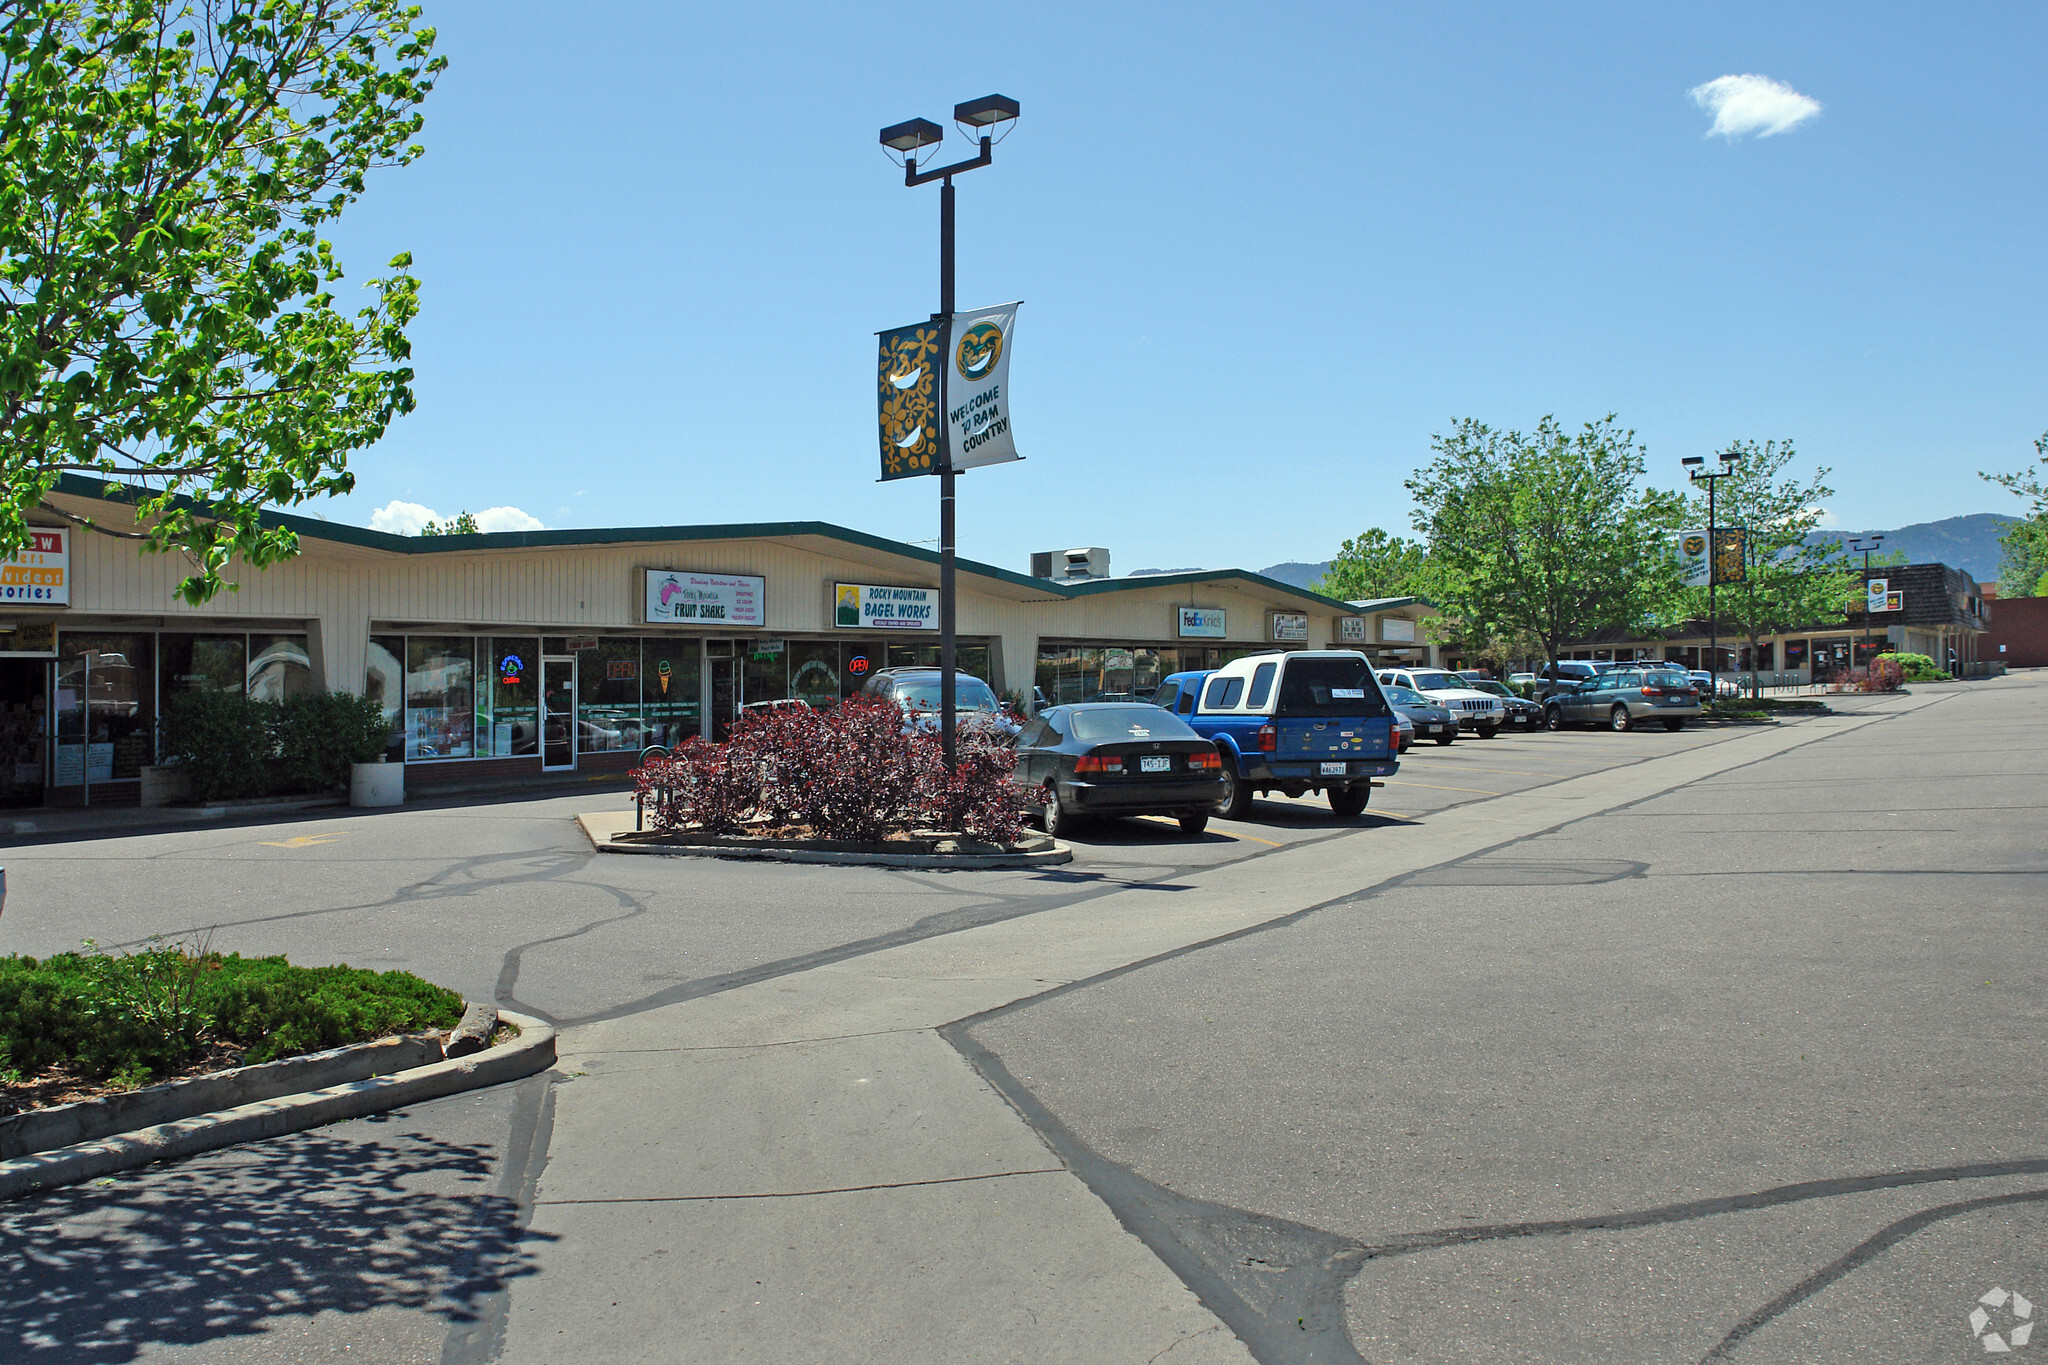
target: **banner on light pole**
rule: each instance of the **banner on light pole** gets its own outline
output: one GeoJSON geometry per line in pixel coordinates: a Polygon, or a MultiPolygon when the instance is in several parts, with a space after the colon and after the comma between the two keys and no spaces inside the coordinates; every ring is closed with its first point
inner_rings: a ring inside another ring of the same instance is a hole
{"type": "Polygon", "coordinates": [[[1677,541],[1678,557],[1683,584],[1688,587],[1706,587],[1710,581],[1710,561],[1708,555],[1708,534],[1704,528],[1680,530],[1677,541]]]}
{"type": "Polygon", "coordinates": [[[1714,529],[1713,580],[1716,584],[1740,583],[1746,580],[1746,535],[1743,528],[1720,527],[1714,529]]]}
{"type": "Polygon", "coordinates": [[[1701,587],[1742,582],[1746,577],[1746,538],[1744,529],[1737,527],[1695,528],[1679,531],[1677,541],[1677,553],[1682,581],[1687,587],[1701,587]]]}
{"type": "Polygon", "coordinates": [[[951,318],[947,345],[950,366],[945,397],[948,442],[953,468],[959,470],[1018,460],[1010,419],[1008,370],[1019,303],[1010,303],[979,310],[956,312],[951,318]]]}
{"type": "Polygon", "coordinates": [[[944,322],[936,317],[927,321],[879,333],[878,398],[881,480],[938,473],[943,460],[944,438],[938,406],[939,383],[938,372],[946,348],[944,322]]]}

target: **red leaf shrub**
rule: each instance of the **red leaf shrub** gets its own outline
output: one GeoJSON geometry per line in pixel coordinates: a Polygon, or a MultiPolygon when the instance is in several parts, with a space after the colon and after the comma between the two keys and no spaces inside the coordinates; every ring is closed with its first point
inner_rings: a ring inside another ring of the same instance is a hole
{"type": "Polygon", "coordinates": [[[666,759],[649,759],[634,773],[638,798],[657,832],[733,833],[750,819],[777,825],[805,825],[815,837],[874,843],[890,833],[928,826],[994,842],[1012,842],[1020,835],[1022,804],[1029,799],[1009,782],[1015,756],[1003,732],[963,725],[956,772],[945,774],[936,736],[906,730],[900,709],[885,699],[856,696],[825,712],[803,707],[776,707],[740,716],[722,746],[691,739],[666,759]]]}

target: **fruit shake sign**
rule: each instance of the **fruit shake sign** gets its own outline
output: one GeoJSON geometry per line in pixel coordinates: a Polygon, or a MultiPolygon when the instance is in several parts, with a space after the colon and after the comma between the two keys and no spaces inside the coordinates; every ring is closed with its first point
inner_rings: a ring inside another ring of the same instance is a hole
{"type": "Polygon", "coordinates": [[[26,527],[27,541],[15,556],[0,561],[0,604],[69,605],[68,528],[26,527]]]}
{"type": "Polygon", "coordinates": [[[657,570],[645,570],[645,620],[649,623],[755,628],[765,626],[765,577],[657,570]]]}

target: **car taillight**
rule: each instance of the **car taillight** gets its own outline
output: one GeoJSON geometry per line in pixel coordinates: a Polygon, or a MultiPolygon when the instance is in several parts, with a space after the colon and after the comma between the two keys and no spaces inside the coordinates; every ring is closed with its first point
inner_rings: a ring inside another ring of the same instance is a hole
{"type": "Polygon", "coordinates": [[[1111,773],[1120,774],[1122,770],[1122,758],[1118,756],[1085,755],[1076,759],[1075,770],[1077,774],[1088,773],[1111,773]]]}
{"type": "Polygon", "coordinates": [[[1661,694],[1661,689],[1648,686],[1645,686],[1640,689],[1641,694],[1645,696],[1655,696],[1661,694]]]}
{"type": "Polygon", "coordinates": [[[1220,769],[1222,765],[1220,755],[1213,752],[1199,752],[1188,755],[1188,766],[1191,770],[1200,769],[1220,769]]]}
{"type": "Polygon", "coordinates": [[[1275,751],[1277,747],[1277,732],[1274,726],[1269,724],[1261,727],[1258,731],[1256,737],[1258,751],[1270,753],[1275,751]]]}

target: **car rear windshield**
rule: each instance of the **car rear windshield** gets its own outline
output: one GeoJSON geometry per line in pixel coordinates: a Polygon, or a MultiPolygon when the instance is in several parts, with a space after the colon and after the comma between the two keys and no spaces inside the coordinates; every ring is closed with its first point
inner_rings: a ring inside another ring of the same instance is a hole
{"type": "MultiPolygon", "coordinates": [[[[997,700],[986,684],[976,679],[956,676],[956,710],[996,712],[999,708],[997,700]]],[[[922,682],[902,688],[898,693],[901,703],[909,709],[919,711],[937,711],[940,706],[940,688],[937,679],[927,683],[922,682]]]]}
{"type": "Polygon", "coordinates": [[[1283,716],[1371,716],[1387,714],[1387,706],[1365,660],[1340,658],[1291,659],[1283,672],[1276,714],[1283,716]]]}
{"type": "Polygon", "coordinates": [[[1132,706],[1109,709],[1083,709],[1072,712],[1072,728],[1075,738],[1091,742],[1198,739],[1193,730],[1171,713],[1155,707],[1132,706]]]}

